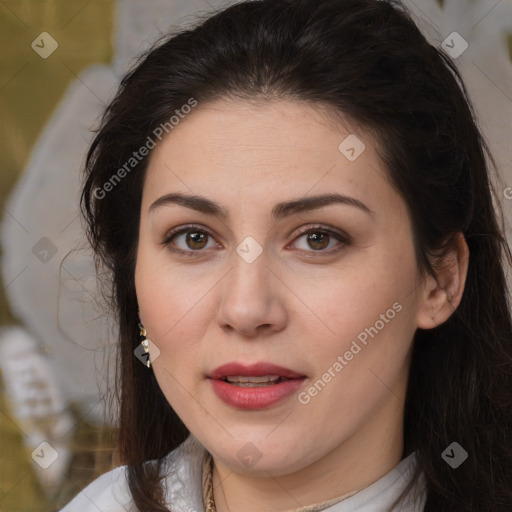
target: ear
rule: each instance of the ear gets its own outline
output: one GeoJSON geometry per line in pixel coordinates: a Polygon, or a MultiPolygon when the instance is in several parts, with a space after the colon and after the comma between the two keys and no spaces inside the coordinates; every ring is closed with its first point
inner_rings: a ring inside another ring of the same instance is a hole
{"type": "Polygon", "coordinates": [[[445,322],[453,313],[459,305],[463,294],[469,262],[469,249],[462,233],[458,233],[453,240],[450,249],[434,267],[435,276],[429,275],[425,278],[422,303],[418,312],[417,321],[417,327],[424,329],[431,329],[445,322]]]}

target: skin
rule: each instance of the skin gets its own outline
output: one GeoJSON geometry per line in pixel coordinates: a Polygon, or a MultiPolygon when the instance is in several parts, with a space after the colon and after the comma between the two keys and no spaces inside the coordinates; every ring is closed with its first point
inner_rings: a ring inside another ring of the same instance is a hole
{"type": "Polygon", "coordinates": [[[468,249],[461,236],[436,276],[422,278],[415,259],[411,225],[406,205],[390,184],[371,135],[347,123],[334,125],[318,106],[286,99],[257,104],[236,100],[222,100],[196,107],[152,152],[144,184],[135,280],[141,320],[160,353],[152,367],[163,393],[189,429],[214,457],[214,496],[218,512],[291,510],[361,490],[390,471],[403,457],[403,414],[413,335],[418,328],[430,329],[445,321],[459,304],[467,269],[468,249]],[[350,347],[359,334],[376,323],[397,302],[402,308],[307,405],[300,402],[295,394],[268,409],[243,411],[226,405],[214,393],[206,375],[222,364],[235,360],[245,363],[269,361],[308,376],[300,391],[308,390],[350,347]],[[278,202],[335,192],[359,200],[372,212],[346,204],[333,204],[314,210],[295,213],[276,221],[269,214],[278,202]],[[173,203],[148,211],[153,201],[170,192],[200,195],[217,202],[230,213],[226,220],[173,203]],[[337,147],[352,132],[367,146],[355,161],[349,161],[337,147]],[[262,247],[262,253],[250,264],[235,251],[248,235],[262,247]],[[209,235],[187,241],[186,233],[179,234],[166,246],[162,244],[169,232],[192,223],[209,235]],[[250,442],[262,458],[248,468],[236,454],[250,442]],[[308,234],[335,231],[315,244],[308,240],[308,234]],[[174,247],[189,252],[191,258],[171,252],[174,247]],[[336,233],[348,235],[349,240],[337,239],[336,233]]]}

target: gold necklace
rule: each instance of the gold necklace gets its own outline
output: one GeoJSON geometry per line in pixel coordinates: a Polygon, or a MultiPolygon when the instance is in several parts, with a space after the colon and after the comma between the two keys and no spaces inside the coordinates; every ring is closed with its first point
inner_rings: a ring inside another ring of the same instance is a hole
{"type": "Polygon", "coordinates": [[[216,512],[213,491],[213,458],[209,452],[205,451],[203,459],[203,483],[202,488],[203,504],[205,512],[216,512]]]}

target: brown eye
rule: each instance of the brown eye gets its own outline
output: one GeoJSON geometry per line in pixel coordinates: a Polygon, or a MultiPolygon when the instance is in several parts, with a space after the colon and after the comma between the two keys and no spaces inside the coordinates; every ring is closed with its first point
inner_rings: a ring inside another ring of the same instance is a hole
{"type": "Polygon", "coordinates": [[[315,250],[321,250],[326,248],[329,244],[329,235],[325,233],[316,232],[312,233],[309,233],[307,237],[308,244],[315,250]]]}
{"type": "Polygon", "coordinates": [[[310,256],[317,252],[320,255],[330,255],[351,244],[351,238],[347,235],[343,233],[339,233],[332,230],[321,227],[317,227],[313,226],[299,234],[295,240],[294,245],[301,253],[309,253],[310,256]]]}
{"type": "Polygon", "coordinates": [[[206,233],[197,231],[188,231],[186,236],[185,241],[188,247],[194,250],[201,249],[206,245],[208,235],[206,233]]]}
{"type": "Polygon", "coordinates": [[[181,255],[193,256],[207,252],[203,249],[215,247],[215,242],[212,236],[207,232],[194,226],[188,226],[170,233],[162,243],[165,246],[171,251],[181,255]],[[212,241],[213,245],[208,246],[208,242],[212,241]]]}

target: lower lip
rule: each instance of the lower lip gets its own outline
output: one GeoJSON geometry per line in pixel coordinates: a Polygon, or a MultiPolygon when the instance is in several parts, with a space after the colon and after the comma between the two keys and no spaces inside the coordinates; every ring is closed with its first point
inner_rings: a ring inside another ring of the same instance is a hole
{"type": "Polygon", "coordinates": [[[242,387],[229,384],[223,380],[215,379],[209,379],[217,396],[228,405],[240,409],[260,409],[269,407],[279,402],[295,392],[300,388],[306,377],[303,378],[291,379],[276,384],[258,387],[242,387]]]}

